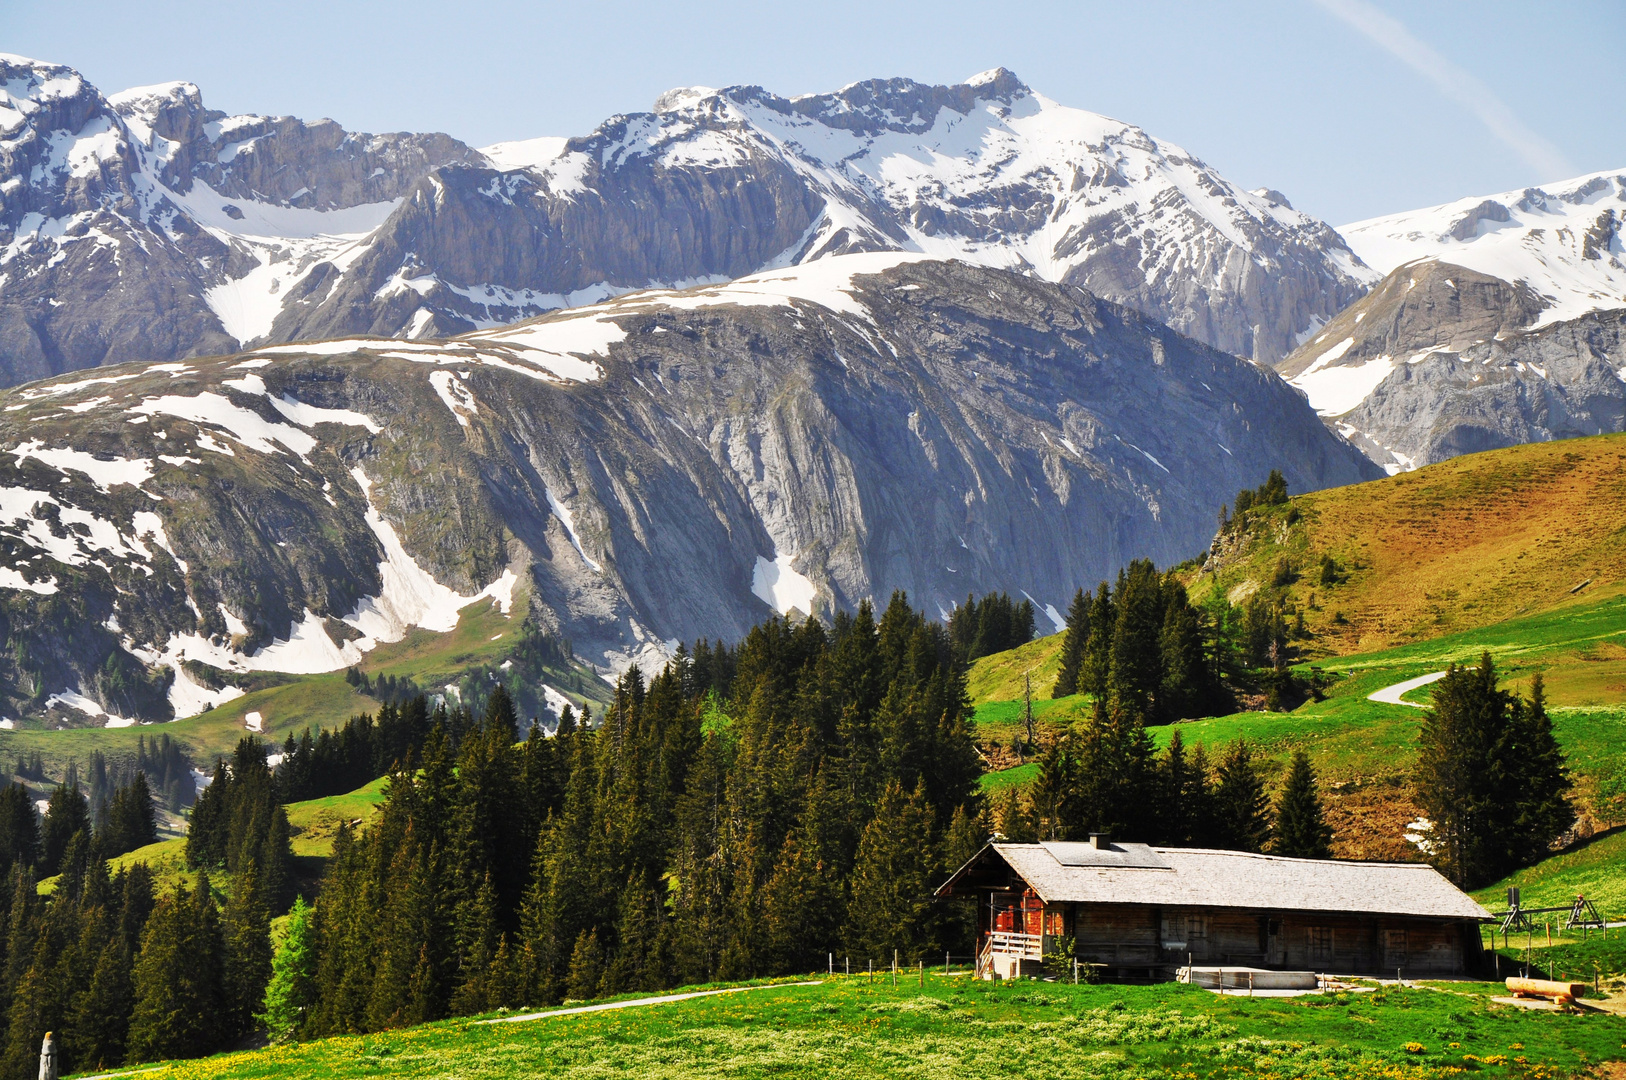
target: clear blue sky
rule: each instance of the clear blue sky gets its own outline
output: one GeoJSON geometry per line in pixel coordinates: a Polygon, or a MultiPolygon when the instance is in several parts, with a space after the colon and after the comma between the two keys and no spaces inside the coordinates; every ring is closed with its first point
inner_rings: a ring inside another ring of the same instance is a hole
{"type": "Polygon", "coordinates": [[[1495,0],[1266,0],[1221,4],[1161,0],[1044,2],[715,0],[697,4],[621,0],[356,3],[342,0],[231,4],[177,0],[158,5],[102,0],[0,0],[0,50],[73,65],[104,91],[180,78],[198,83],[209,105],[228,111],[332,117],[353,130],[444,130],[474,145],[532,136],[582,134],[613,113],[646,110],[659,92],[677,85],[755,83],[785,95],[829,90],[862,78],[899,75],[947,83],[1002,64],[1054,100],[1128,120],[1182,146],[1246,187],[1277,187],[1299,207],[1336,224],[1398,210],[1605,169],[1626,169],[1626,3],[1616,0],[1539,3],[1495,0]]]}

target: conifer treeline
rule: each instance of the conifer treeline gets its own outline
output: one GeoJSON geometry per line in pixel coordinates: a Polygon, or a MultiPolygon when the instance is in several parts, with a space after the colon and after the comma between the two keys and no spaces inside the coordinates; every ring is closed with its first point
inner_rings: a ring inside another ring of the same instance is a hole
{"type": "Polygon", "coordinates": [[[1224,683],[1228,656],[1223,631],[1188,601],[1184,586],[1171,575],[1160,575],[1149,560],[1136,560],[1120,573],[1115,586],[1102,582],[1093,598],[1080,589],[1070,605],[1058,676],[1051,695],[1056,698],[1085,692],[1117,712],[1131,714],[1142,725],[1226,712],[1235,705],[1224,683]]]}
{"type": "Polygon", "coordinates": [[[1040,762],[1040,774],[1025,799],[1016,787],[1009,788],[993,814],[996,831],[1016,842],[1046,839],[1082,839],[1092,832],[1106,832],[1116,839],[1171,846],[1207,847],[1309,858],[1330,858],[1332,833],[1325,822],[1315,775],[1306,753],[1297,752],[1274,805],[1267,794],[1265,778],[1248,743],[1240,738],[1227,746],[1218,761],[1211,761],[1203,744],[1188,751],[1177,729],[1163,755],[1154,755],[1149,740],[1130,738],[1114,743],[1098,737],[1065,737],[1050,744],[1040,762]]]}
{"type": "Polygon", "coordinates": [[[37,893],[34,863],[26,857],[33,808],[20,784],[0,792],[0,832],[11,839],[10,889],[2,895],[6,930],[0,946],[0,1075],[22,1079],[34,1074],[43,1035],[57,1032],[63,1072],[210,1053],[252,1032],[271,972],[270,919],[285,908],[292,884],[288,825],[261,744],[244,738],[229,763],[221,764],[196,806],[187,855],[200,870],[194,889],[182,884],[170,895],[156,899],[153,878],[144,864],[108,877],[109,856],[153,841],[153,807],[143,772],[114,793],[103,828],[94,828],[87,801],[74,782],[57,787],[35,839],[41,875],[59,874],[49,897],[37,893]],[[218,905],[206,869],[229,869],[233,883],[223,912],[218,905]]]}
{"type": "Polygon", "coordinates": [[[989,594],[978,600],[970,594],[963,605],[956,605],[948,620],[949,635],[962,661],[968,663],[985,656],[1015,648],[1032,640],[1034,632],[1034,606],[1028,599],[1016,604],[1006,593],[989,594]]]}
{"type": "Polygon", "coordinates": [[[595,731],[564,723],[555,739],[536,731],[518,747],[511,702],[495,693],[482,723],[453,755],[441,727],[432,728],[417,767],[394,772],[382,812],[362,836],[340,833],[313,919],[309,984],[290,976],[275,993],[284,1016],[303,1007],[305,1034],[377,1029],[482,1009],[820,967],[828,950],[874,959],[938,955],[946,945],[965,949],[964,914],[930,902],[932,887],[984,840],[976,809],[980,766],[971,736],[961,665],[949,634],[896,595],[877,624],[868,605],[831,625],[773,620],[756,628],[736,650],[702,644],[685,651],[648,684],[635,668],[620,679],[613,704],[595,731]]]}

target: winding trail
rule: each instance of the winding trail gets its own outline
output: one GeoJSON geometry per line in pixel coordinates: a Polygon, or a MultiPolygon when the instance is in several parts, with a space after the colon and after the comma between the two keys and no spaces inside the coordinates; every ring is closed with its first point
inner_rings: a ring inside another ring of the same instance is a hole
{"type": "Polygon", "coordinates": [[[1402,695],[1415,689],[1438,681],[1446,677],[1447,671],[1440,671],[1421,676],[1385,687],[1367,696],[1370,701],[1426,709],[1428,705],[1404,701],[1402,695]]]}
{"type": "Polygon", "coordinates": [[[527,1021],[545,1018],[635,1007],[660,1005],[705,997],[787,987],[821,986],[822,981],[806,981],[731,988],[625,1000],[584,1006],[523,1014],[476,1021],[479,1024],[488,1024],[527,1021]]]}

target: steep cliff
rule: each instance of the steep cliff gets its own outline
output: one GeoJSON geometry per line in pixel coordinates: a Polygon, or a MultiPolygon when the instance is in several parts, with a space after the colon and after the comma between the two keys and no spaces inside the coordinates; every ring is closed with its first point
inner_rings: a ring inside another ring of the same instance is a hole
{"type": "Polygon", "coordinates": [[[901,588],[928,610],[944,610],[973,590],[1025,592],[1056,619],[1069,596],[1137,556],[1177,561],[1209,542],[1216,503],[1280,466],[1295,491],[1348,483],[1379,474],[1273,374],[1078,289],[1004,271],[886,253],[843,256],[688,292],[648,292],[438,343],[356,339],[268,347],[233,357],[117,368],[20,387],[0,399],[0,618],[11,649],[0,660],[6,715],[79,723],[188,714],[220,698],[222,684],[249,671],[334,671],[415,626],[448,630],[468,603],[487,603],[571,638],[578,654],[609,670],[699,636],[734,638],[771,610],[828,613],[901,588]]]}

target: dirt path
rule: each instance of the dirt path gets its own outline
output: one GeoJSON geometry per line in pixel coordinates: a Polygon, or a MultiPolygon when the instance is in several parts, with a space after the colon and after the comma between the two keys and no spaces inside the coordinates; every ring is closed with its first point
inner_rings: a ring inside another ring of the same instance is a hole
{"type": "Polygon", "coordinates": [[[821,981],[802,982],[740,987],[634,999],[495,1018],[475,1022],[482,1024],[528,1021],[537,1019],[635,1007],[660,1005],[706,997],[790,986],[800,987],[821,985],[821,981]]]}
{"type": "Polygon", "coordinates": [[[1448,672],[1440,671],[1421,676],[1385,687],[1369,695],[1367,699],[1377,702],[1419,708],[1427,708],[1427,704],[1418,704],[1403,700],[1401,696],[1410,691],[1443,679],[1448,672]]]}

